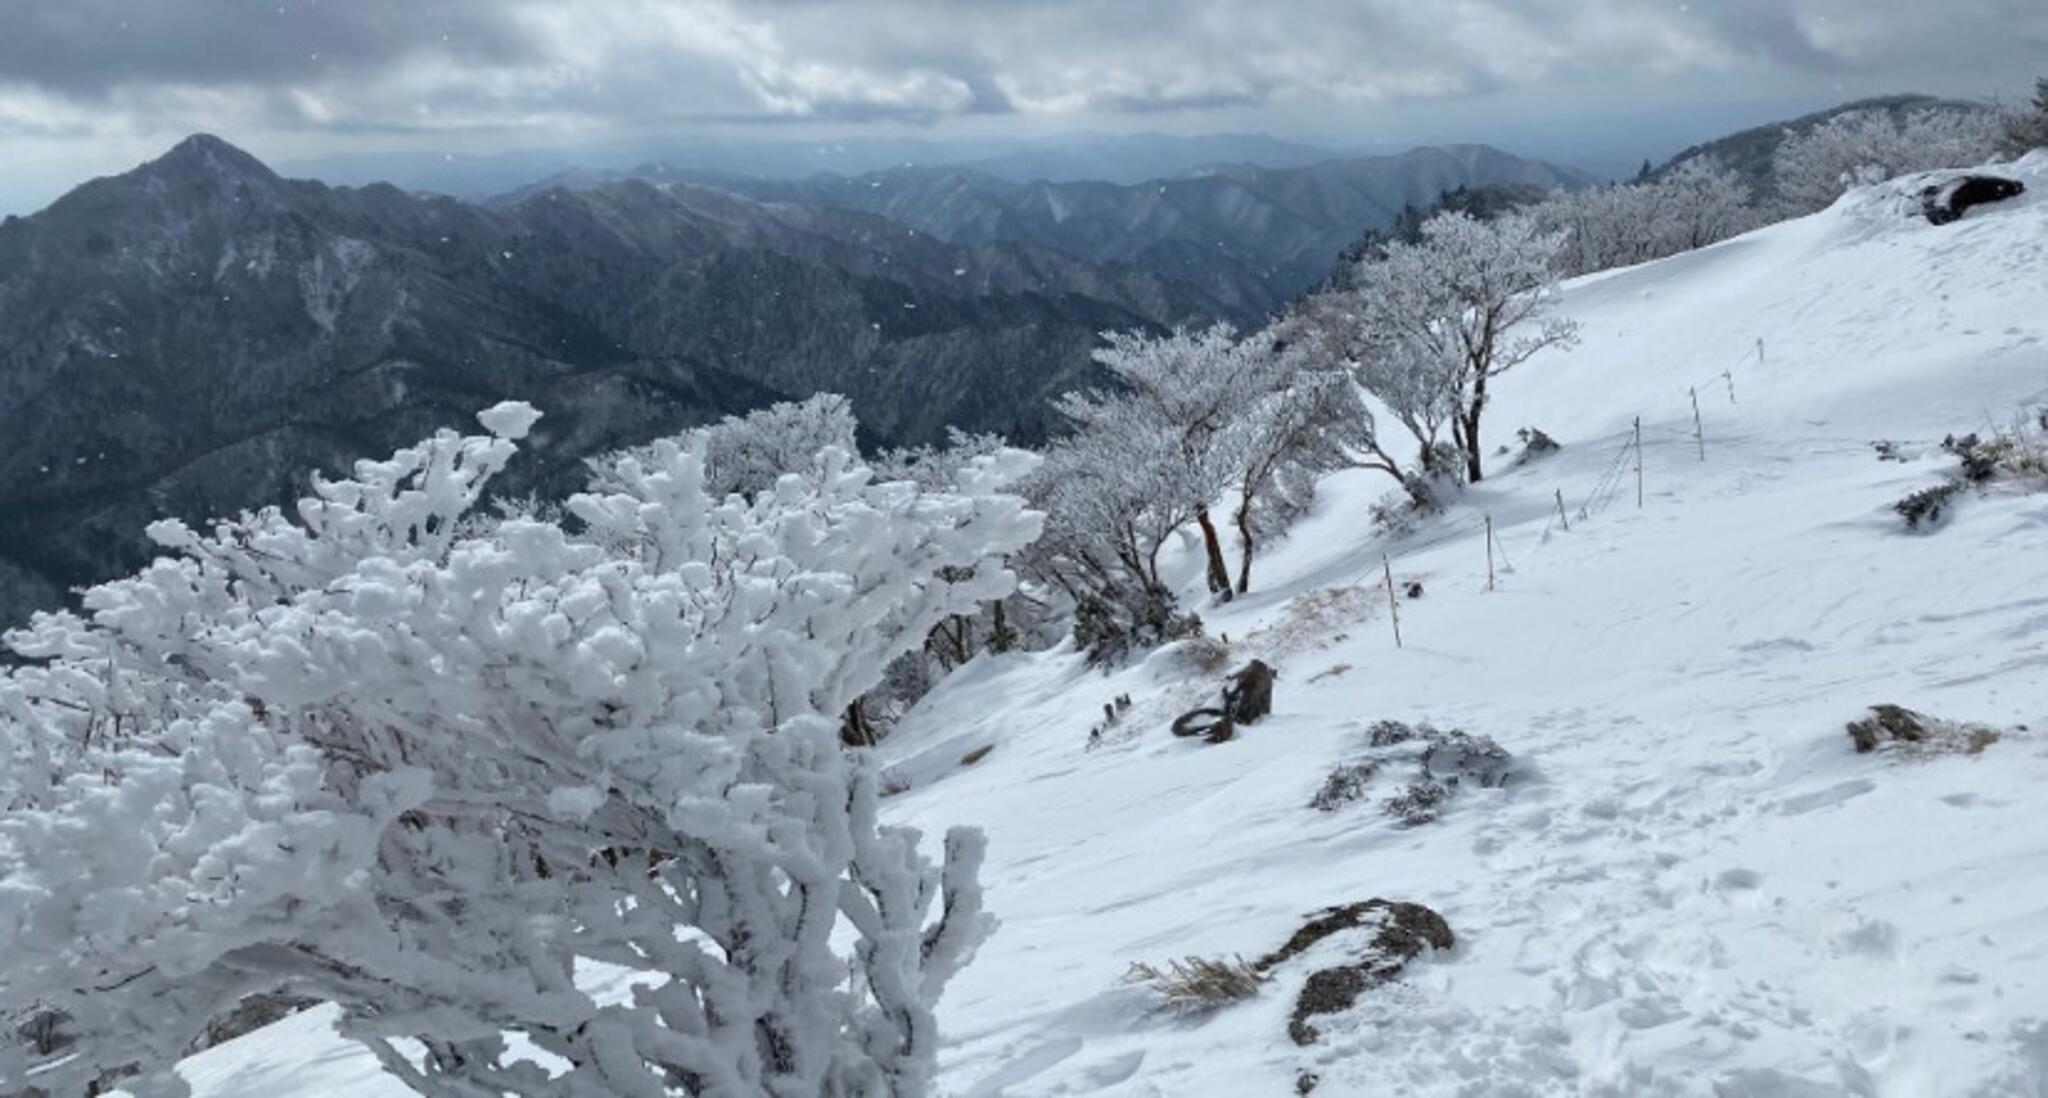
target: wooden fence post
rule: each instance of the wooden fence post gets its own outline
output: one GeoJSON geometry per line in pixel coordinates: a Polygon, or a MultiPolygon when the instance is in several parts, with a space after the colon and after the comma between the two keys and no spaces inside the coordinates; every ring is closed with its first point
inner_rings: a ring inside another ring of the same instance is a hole
{"type": "Polygon", "coordinates": [[[1569,532],[1570,528],[1561,489],[1560,487],[1555,494],[1559,519],[1565,532],[1569,532]]]}
{"type": "Polygon", "coordinates": [[[1487,563],[1487,589],[1490,593],[1495,590],[1495,579],[1493,529],[1490,514],[1484,516],[1487,563]]]}
{"type": "Polygon", "coordinates": [[[1643,505],[1643,464],[1640,415],[1634,419],[1634,433],[1633,442],[1635,453],[1635,470],[1637,486],[1638,508],[1641,509],[1643,505]]]}
{"type": "Polygon", "coordinates": [[[1696,387],[1689,389],[1695,420],[1695,435],[1698,446],[1699,458],[1703,463],[1706,459],[1704,445],[1703,427],[1698,403],[1696,387]]]}
{"type": "Polygon", "coordinates": [[[1386,588],[1389,599],[1390,618],[1397,647],[1403,647],[1399,621],[1398,604],[1389,558],[1383,553],[1383,565],[1386,588]]]}

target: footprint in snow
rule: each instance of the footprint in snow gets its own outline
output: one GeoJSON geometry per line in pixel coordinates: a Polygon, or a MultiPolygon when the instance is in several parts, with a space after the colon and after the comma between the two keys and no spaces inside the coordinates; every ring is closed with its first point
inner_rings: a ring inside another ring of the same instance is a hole
{"type": "Polygon", "coordinates": [[[1792,816],[1801,815],[1841,804],[1875,790],[1875,783],[1867,779],[1855,779],[1838,783],[1826,789],[1791,797],[1779,803],[1778,814],[1792,816]]]}

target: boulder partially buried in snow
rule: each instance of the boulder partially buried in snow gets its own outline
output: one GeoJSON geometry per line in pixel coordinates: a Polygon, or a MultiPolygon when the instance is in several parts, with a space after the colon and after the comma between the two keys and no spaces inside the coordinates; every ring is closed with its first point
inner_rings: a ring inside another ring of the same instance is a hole
{"type": "Polygon", "coordinates": [[[1960,176],[1925,186],[1920,193],[1922,213],[1931,224],[1942,225],[1959,220],[1967,209],[1978,205],[2010,199],[2025,192],[2024,184],[2017,180],[1994,176],[1972,174],[1960,176]]]}
{"type": "Polygon", "coordinates": [[[1857,752],[1865,753],[1894,748],[1908,754],[1976,754],[2000,739],[2001,732],[1987,725],[1943,719],[1892,704],[1879,704],[1871,707],[1865,716],[1848,724],[1847,730],[1857,752]]]}
{"type": "Polygon", "coordinates": [[[1263,975],[1339,934],[1358,939],[1349,947],[1350,958],[1343,963],[1320,968],[1309,975],[1290,1015],[1288,1034],[1299,1046],[1314,1043],[1321,1034],[1307,1019],[1348,1010],[1364,992],[1395,980],[1410,961],[1428,950],[1450,949],[1456,941],[1446,921],[1437,913],[1421,904],[1375,899],[1328,909],[1315,915],[1279,949],[1255,962],[1254,969],[1263,975]]]}

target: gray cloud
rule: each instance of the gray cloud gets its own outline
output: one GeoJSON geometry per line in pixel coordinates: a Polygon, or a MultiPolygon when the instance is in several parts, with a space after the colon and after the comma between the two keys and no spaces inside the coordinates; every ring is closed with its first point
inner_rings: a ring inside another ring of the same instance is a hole
{"type": "Polygon", "coordinates": [[[116,0],[0,0],[0,77],[86,98],[100,98],[118,87],[162,82],[203,85],[288,84],[369,74],[414,56],[437,56],[459,63],[514,64],[544,58],[548,47],[488,5],[437,0],[168,0],[150,3],[116,0]]]}
{"type": "Polygon", "coordinates": [[[202,128],[296,155],[393,142],[468,141],[467,147],[550,144],[768,123],[810,123],[827,130],[1016,116],[1041,129],[1074,119],[1229,117],[1236,126],[1283,118],[1331,129],[1342,119],[1439,118],[1446,104],[1534,112],[1565,97],[1627,105],[1675,96],[1819,101],[1872,91],[2016,91],[2048,57],[2048,5],[2038,0],[926,0],[0,0],[0,136],[18,161],[62,161],[65,148],[129,149],[202,128]]]}
{"type": "Polygon", "coordinates": [[[519,125],[639,126],[697,119],[931,120],[965,114],[1194,111],[1284,102],[1374,103],[1452,96],[1594,72],[1621,83],[1675,74],[1783,72],[1828,77],[1892,67],[1983,66],[2048,50],[2048,7],[2035,0],[1722,0],[1653,4],[1630,0],[1262,0],[1158,0],[1146,3],[1074,0],[421,0],[0,0],[0,84],[74,104],[110,104],[145,121],[211,101],[273,126],[402,131],[519,125]]]}

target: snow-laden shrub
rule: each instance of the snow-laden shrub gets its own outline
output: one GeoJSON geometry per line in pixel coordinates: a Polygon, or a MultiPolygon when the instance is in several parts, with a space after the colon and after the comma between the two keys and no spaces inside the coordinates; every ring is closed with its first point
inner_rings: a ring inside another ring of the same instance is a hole
{"type": "MultiPolygon", "coordinates": [[[[2034,422],[2017,416],[2010,427],[1994,429],[1983,437],[1975,433],[1943,438],[1940,448],[1958,459],[1958,468],[1940,483],[1914,491],[1894,503],[1891,508],[1905,519],[1907,530],[1935,529],[1946,521],[1954,501],[1970,488],[1988,489],[1995,485],[2021,492],[2048,491],[2048,409],[2037,409],[2034,422]]],[[[1880,446],[1881,458],[1888,452],[1880,446]]]]}
{"type": "Polygon", "coordinates": [[[1309,807],[1317,811],[1329,813],[1364,798],[1379,767],[1378,761],[1368,759],[1339,765],[1333,769],[1309,801],[1309,807]]]}
{"type": "MultiPolygon", "coordinates": [[[[777,402],[742,415],[728,416],[694,434],[701,442],[705,491],[715,500],[735,492],[750,495],[774,485],[783,474],[805,468],[823,449],[834,448],[856,454],[857,423],[847,397],[823,392],[802,401],[777,402]]],[[[627,456],[644,463],[656,457],[657,442],[641,447],[588,459],[594,485],[609,487],[606,478],[627,456]]]]}
{"type": "Polygon", "coordinates": [[[568,504],[575,528],[520,514],[481,526],[461,523],[538,415],[516,403],[484,413],[488,436],[439,435],[324,484],[290,518],[272,508],[198,531],[170,521],[150,529],[169,556],[84,596],[85,615],[42,615],[8,641],[28,662],[0,680],[0,1018],[63,1018],[62,1058],[38,1058],[30,1041],[0,1033],[0,1092],[81,1093],[108,1069],[140,1068],[128,1090],[143,1097],[184,1092],[170,1066],[215,1019],[253,994],[307,995],[341,1005],[341,1027],[405,1084],[429,1095],[915,1095],[927,1092],[938,1040],[931,1005],[986,932],[978,882],[981,836],[956,829],[934,865],[915,831],[879,823],[875,771],[838,744],[838,714],[937,622],[1011,589],[1002,558],[1030,542],[1039,519],[1003,489],[1031,460],[1014,452],[983,457],[953,492],[876,481],[851,453],[829,447],[747,498],[708,492],[702,433],[620,455],[568,504]],[[628,969],[636,986],[622,1001],[597,1003],[576,981],[591,964],[628,969]],[[508,1032],[525,1036],[551,1063],[508,1059],[508,1032]]]}
{"type": "Polygon", "coordinates": [[[1366,754],[1336,767],[1308,803],[1311,808],[1329,813],[1365,799],[1379,776],[1397,768],[1413,775],[1380,803],[1383,812],[1403,826],[1416,826],[1436,820],[1457,793],[1470,787],[1497,788],[1506,784],[1515,772],[1513,756],[1488,736],[1382,719],[1365,729],[1366,754]]]}
{"type": "MultiPolygon", "coordinates": [[[[856,703],[877,736],[885,735],[904,714],[947,675],[983,651],[1006,652],[1033,641],[1041,648],[1056,642],[1064,627],[1050,627],[1043,603],[1021,589],[1003,598],[991,600],[969,613],[950,615],[932,627],[922,646],[898,656],[888,667],[882,683],[856,703]]],[[[1001,435],[973,434],[951,429],[945,447],[922,446],[884,450],[871,461],[878,479],[909,481],[928,491],[950,492],[959,488],[959,477],[971,473],[978,461],[1010,449],[1001,435]]]]}

